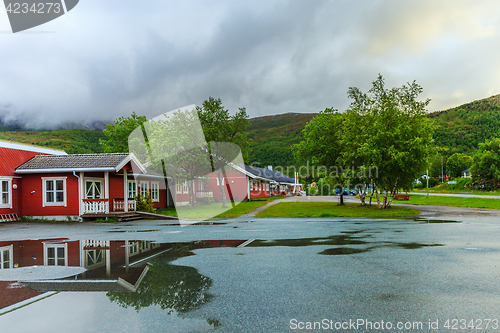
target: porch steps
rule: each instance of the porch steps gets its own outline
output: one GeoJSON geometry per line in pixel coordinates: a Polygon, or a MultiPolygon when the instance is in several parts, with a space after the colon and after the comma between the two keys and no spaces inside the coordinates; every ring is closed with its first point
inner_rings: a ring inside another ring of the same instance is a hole
{"type": "Polygon", "coordinates": [[[1,214],[0,217],[0,222],[6,222],[19,221],[19,219],[18,214],[1,214]]]}
{"type": "Polygon", "coordinates": [[[121,222],[123,222],[137,220],[144,218],[139,214],[138,214],[135,212],[130,212],[132,213],[128,213],[117,215],[116,218],[121,222]]]}

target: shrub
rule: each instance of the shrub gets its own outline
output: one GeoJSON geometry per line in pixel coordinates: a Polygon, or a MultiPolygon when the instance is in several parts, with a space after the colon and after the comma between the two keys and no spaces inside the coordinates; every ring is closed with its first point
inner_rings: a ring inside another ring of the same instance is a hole
{"type": "Polygon", "coordinates": [[[153,202],[149,194],[150,193],[146,193],[146,197],[142,197],[140,193],[139,193],[136,198],[136,211],[149,212],[154,212],[153,203],[153,202]]]}

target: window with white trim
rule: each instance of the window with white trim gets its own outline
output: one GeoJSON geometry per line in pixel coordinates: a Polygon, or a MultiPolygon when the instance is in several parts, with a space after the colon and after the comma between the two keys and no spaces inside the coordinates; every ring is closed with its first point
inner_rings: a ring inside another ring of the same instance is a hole
{"type": "Polygon", "coordinates": [[[101,249],[99,250],[85,250],[86,254],[86,268],[93,268],[101,266],[105,264],[104,262],[105,250],[101,249]]]}
{"type": "Polygon", "coordinates": [[[145,198],[147,197],[145,196],[149,196],[149,182],[145,181],[141,181],[140,184],[140,192],[142,197],[145,198]]]}
{"type": "Polygon", "coordinates": [[[42,177],[43,189],[43,207],[48,206],[67,206],[66,195],[66,177],[42,177]]]}
{"type": "Polygon", "coordinates": [[[182,194],[182,183],[178,180],[176,180],[176,194],[182,194]]]}
{"type": "Polygon", "coordinates": [[[269,183],[266,183],[266,191],[269,191],[269,183]]]}
{"type": "Polygon", "coordinates": [[[131,199],[135,198],[137,195],[137,184],[135,180],[129,180],[128,183],[128,198],[131,199]]]}
{"type": "Polygon", "coordinates": [[[0,247],[0,269],[6,269],[13,268],[13,263],[12,265],[13,257],[13,245],[9,245],[11,246],[0,247]]]}
{"type": "Polygon", "coordinates": [[[44,243],[44,265],[49,266],[68,266],[67,249],[67,243],[58,244],[50,243],[44,243]]]}
{"type": "Polygon", "coordinates": [[[11,191],[12,186],[12,184],[11,186],[12,180],[8,178],[0,178],[0,208],[12,208],[12,189],[11,191]]]}
{"type": "Polygon", "coordinates": [[[151,182],[151,198],[153,201],[154,202],[159,202],[159,182],[151,182]]]}
{"type": "Polygon", "coordinates": [[[189,193],[188,187],[188,183],[186,179],[186,182],[185,180],[182,186],[182,192],[185,193],[189,193]]]}
{"type": "MultiPolygon", "coordinates": [[[[217,180],[217,186],[220,186],[220,182],[218,177],[216,178],[217,180]]],[[[226,185],[225,184],[225,180],[226,179],[222,178],[222,186],[226,185]]]]}
{"type": "Polygon", "coordinates": [[[198,179],[198,189],[199,191],[203,191],[204,189],[203,181],[202,179],[198,179]]]}

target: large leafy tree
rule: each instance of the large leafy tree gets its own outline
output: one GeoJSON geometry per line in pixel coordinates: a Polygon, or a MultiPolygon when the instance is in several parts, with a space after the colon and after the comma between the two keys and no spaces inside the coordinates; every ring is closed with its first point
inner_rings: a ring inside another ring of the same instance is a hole
{"type": "Polygon", "coordinates": [[[461,177],[463,173],[464,170],[468,169],[472,166],[473,160],[473,158],[469,156],[459,153],[455,153],[447,159],[446,164],[446,169],[450,174],[453,177],[461,177]]]}
{"type": "Polygon", "coordinates": [[[478,152],[474,155],[473,160],[473,164],[471,168],[472,177],[476,180],[482,180],[484,179],[489,180],[500,181],[500,138],[495,138],[480,144],[478,152]]]}
{"type": "Polygon", "coordinates": [[[368,92],[364,93],[354,87],[349,88],[348,96],[353,100],[348,111],[336,115],[331,111],[323,112],[306,126],[304,133],[304,141],[295,147],[296,157],[309,160],[314,164],[323,165],[330,169],[350,170],[343,173],[343,184],[349,178],[358,180],[365,184],[372,181],[379,208],[389,207],[393,195],[399,188],[409,189],[413,182],[427,165],[427,159],[432,143],[432,127],[426,116],[425,109],[430,100],[418,101],[418,97],[422,92],[422,88],[414,82],[398,88],[386,89],[383,77],[379,75],[368,92]],[[378,196],[380,191],[384,194],[382,199],[378,196]]]}
{"type": "Polygon", "coordinates": [[[145,116],[138,116],[134,111],[130,117],[120,117],[116,119],[113,123],[107,124],[105,129],[102,131],[107,138],[107,140],[100,139],[99,143],[105,153],[124,153],[129,152],[128,142],[129,136],[134,129],[143,124],[148,120],[145,116]]]}
{"type": "Polygon", "coordinates": [[[219,188],[222,199],[222,207],[227,207],[226,198],[224,189],[225,167],[231,161],[239,154],[240,150],[246,155],[248,147],[248,142],[246,134],[246,128],[249,123],[248,119],[248,115],[245,108],[240,108],[234,115],[230,115],[229,111],[222,105],[221,99],[216,99],[210,96],[209,99],[204,101],[201,107],[197,107],[196,110],[201,123],[206,141],[209,143],[210,159],[213,170],[217,173],[219,188]]]}

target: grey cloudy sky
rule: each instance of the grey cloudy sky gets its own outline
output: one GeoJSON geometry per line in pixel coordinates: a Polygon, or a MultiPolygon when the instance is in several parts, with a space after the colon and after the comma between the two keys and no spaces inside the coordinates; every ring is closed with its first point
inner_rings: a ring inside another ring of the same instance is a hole
{"type": "Polygon", "coordinates": [[[331,106],[343,111],[348,107],[347,88],[354,86],[366,91],[379,72],[385,77],[387,86],[399,86],[414,79],[425,89],[422,98],[432,98],[429,111],[441,110],[500,93],[500,1],[425,1],[353,0],[343,1],[295,0],[289,1],[255,0],[241,1],[81,0],[79,4],[67,14],[53,21],[20,33],[12,34],[4,6],[0,8],[0,115],[7,119],[21,119],[32,126],[53,126],[69,121],[112,120],[121,115],[128,116],[133,112],[150,117],[190,104],[200,104],[211,95],[220,99],[231,112],[245,106],[251,117],[290,112],[317,112],[331,106]]]}

